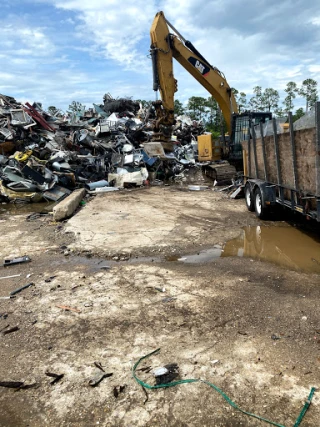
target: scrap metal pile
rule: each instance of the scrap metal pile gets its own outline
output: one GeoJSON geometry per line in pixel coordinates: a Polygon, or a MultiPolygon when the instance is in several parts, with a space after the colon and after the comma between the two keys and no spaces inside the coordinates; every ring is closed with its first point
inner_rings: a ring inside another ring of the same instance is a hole
{"type": "Polygon", "coordinates": [[[104,104],[100,105],[93,104],[93,108],[72,111],[64,114],[58,111],[52,114],[43,110],[41,104],[18,103],[14,98],[0,94],[0,201],[60,201],[76,188],[84,187],[90,192],[112,191],[123,187],[144,185],[146,182],[158,184],[166,180],[180,179],[182,171],[196,165],[197,155],[197,135],[204,133],[204,129],[201,123],[192,121],[187,117],[178,117],[171,141],[164,149],[160,143],[152,142],[152,126],[154,118],[152,108],[144,109],[138,103],[128,99],[113,99],[109,94],[104,96],[104,104]]]}

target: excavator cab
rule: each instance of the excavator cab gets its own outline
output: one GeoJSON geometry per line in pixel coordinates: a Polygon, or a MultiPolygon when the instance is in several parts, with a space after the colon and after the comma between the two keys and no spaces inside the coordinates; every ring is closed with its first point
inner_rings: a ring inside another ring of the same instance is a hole
{"type": "Polygon", "coordinates": [[[231,139],[226,142],[226,148],[225,152],[228,159],[229,163],[233,164],[238,170],[242,168],[242,148],[241,141],[247,141],[252,138],[251,131],[252,127],[263,123],[263,124],[272,119],[272,112],[255,112],[247,111],[240,114],[233,114],[232,118],[232,122],[231,139]]]}

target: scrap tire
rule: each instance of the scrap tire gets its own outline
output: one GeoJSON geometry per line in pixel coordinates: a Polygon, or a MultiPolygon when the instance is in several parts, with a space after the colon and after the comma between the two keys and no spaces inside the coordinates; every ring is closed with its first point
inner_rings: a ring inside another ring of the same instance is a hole
{"type": "Polygon", "coordinates": [[[247,209],[252,212],[255,210],[255,207],[253,193],[250,184],[246,184],[244,192],[245,194],[245,198],[247,209]]]}
{"type": "Polygon", "coordinates": [[[264,201],[263,196],[261,191],[258,187],[255,189],[254,196],[254,204],[255,212],[256,216],[260,219],[267,219],[270,213],[270,209],[264,203],[264,201]]]}

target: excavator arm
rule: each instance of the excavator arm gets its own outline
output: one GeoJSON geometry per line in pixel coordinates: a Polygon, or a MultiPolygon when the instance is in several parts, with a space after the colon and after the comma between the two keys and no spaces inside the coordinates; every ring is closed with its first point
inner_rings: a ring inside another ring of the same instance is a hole
{"type": "Polygon", "coordinates": [[[190,42],[185,40],[179,33],[166,19],[163,12],[158,12],[155,17],[150,30],[151,42],[151,55],[153,67],[153,90],[160,90],[161,100],[155,102],[157,119],[156,121],[155,130],[158,131],[169,128],[175,123],[174,116],[174,94],[177,90],[177,82],[174,77],[173,70],[173,63],[172,58],[174,58],[210,93],[217,102],[225,119],[228,130],[231,134],[232,113],[237,113],[237,106],[233,93],[224,76],[218,69],[210,65],[206,60],[194,47],[190,42]],[[174,34],[170,33],[169,26],[176,33],[174,34]]]}

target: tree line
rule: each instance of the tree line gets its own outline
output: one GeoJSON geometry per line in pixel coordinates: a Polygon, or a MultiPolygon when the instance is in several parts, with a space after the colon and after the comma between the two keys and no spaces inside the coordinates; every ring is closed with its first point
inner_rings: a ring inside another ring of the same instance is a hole
{"type": "Polygon", "coordinates": [[[238,105],[239,112],[249,109],[253,111],[272,111],[276,116],[281,117],[286,115],[290,111],[294,111],[294,100],[297,96],[304,98],[306,105],[305,112],[309,111],[315,104],[318,99],[318,94],[317,83],[314,79],[308,78],[303,81],[300,87],[293,81],[288,82],[285,89],[286,95],[281,104],[280,101],[280,96],[278,90],[271,88],[267,88],[263,91],[261,86],[257,86],[253,88],[254,96],[247,101],[247,98],[245,92],[240,92],[236,89],[232,88],[235,97],[238,105]]]}
{"type": "MultiPolygon", "coordinates": [[[[255,86],[253,89],[253,96],[248,100],[246,93],[239,91],[235,88],[232,89],[238,108],[238,112],[242,113],[248,110],[261,112],[264,111],[272,112],[276,117],[286,117],[288,112],[294,110],[294,100],[298,97],[303,98],[305,102],[305,108],[299,108],[294,112],[293,121],[297,120],[313,107],[318,99],[318,94],[317,81],[310,78],[303,81],[300,87],[293,81],[288,82],[284,90],[286,95],[283,101],[280,100],[280,96],[278,90],[271,88],[267,88],[263,90],[261,86],[255,86]]],[[[187,114],[193,120],[202,120],[205,124],[208,131],[220,133],[222,128],[223,118],[220,109],[216,100],[211,96],[207,98],[196,96],[192,96],[188,101],[186,106],[179,100],[175,98],[174,105],[174,111],[177,116],[187,114]]],[[[74,101],[69,107],[69,111],[76,111],[83,110],[84,106],[79,103],[74,101]]],[[[152,105],[152,101],[140,100],[136,100],[145,108],[152,105]]],[[[52,106],[47,109],[52,114],[57,113],[59,110],[52,106]]]]}

